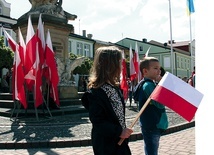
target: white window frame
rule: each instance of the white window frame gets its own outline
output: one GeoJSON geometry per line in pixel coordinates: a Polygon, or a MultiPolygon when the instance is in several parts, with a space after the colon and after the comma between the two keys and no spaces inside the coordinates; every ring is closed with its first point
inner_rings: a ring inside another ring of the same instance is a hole
{"type": "Polygon", "coordinates": [[[166,56],[162,59],[164,60],[163,63],[164,66],[163,66],[166,70],[166,68],[170,68],[171,66],[171,64],[170,59],[171,61],[170,56],[166,56]]]}
{"type": "Polygon", "coordinates": [[[90,44],[84,44],[84,56],[89,57],[90,57],[90,44]]]}
{"type": "Polygon", "coordinates": [[[77,42],[77,47],[76,45],[77,49],[77,55],[83,56],[83,43],[79,42],[77,42]]]}

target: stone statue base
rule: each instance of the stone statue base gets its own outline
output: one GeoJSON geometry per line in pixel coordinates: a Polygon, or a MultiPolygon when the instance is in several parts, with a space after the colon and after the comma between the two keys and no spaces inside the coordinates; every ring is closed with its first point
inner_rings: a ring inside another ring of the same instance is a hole
{"type": "Polygon", "coordinates": [[[58,86],[58,91],[60,100],[61,99],[67,99],[78,98],[78,94],[77,87],[75,86],[58,86]]]}

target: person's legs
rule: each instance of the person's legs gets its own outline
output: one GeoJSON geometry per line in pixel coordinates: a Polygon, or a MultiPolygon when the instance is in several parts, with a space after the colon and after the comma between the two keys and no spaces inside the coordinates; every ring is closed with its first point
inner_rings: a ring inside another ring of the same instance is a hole
{"type": "Polygon", "coordinates": [[[144,146],[145,154],[148,155],[158,155],[159,142],[161,134],[161,131],[159,130],[150,131],[146,131],[142,130],[142,132],[145,146],[144,144],[144,146]]]}

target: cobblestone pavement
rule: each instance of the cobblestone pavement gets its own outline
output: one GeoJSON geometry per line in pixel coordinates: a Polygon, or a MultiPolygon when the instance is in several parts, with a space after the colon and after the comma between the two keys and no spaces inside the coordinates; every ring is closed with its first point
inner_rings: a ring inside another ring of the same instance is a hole
{"type": "MultiPolygon", "coordinates": [[[[160,141],[159,154],[162,155],[195,155],[195,127],[193,127],[187,129],[170,134],[161,137],[160,141]]],[[[10,149],[8,150],[4,149],[0,151],[0,155],[6,155],[4,154],[13,155],[93,155],[92,147],[90,146],[86,146],[88,147],[78,147],[58,148],[54,148],[50,149],[46,148],[42,149],[39,148],[35,149],[17,149],[19,150],[10,149]]],[[[129,143],[130,148],[132,153],[132,155],[143,155],[144,151],[143,146],[144,148],[143,140],[137,140],[139,141],[134,141],[129,143]]]]}
{"type": "MultiPolygon", "coordinates": [[[[5,147],[9,149],[12,148],[30,148],[27,146],[21,146],[24,144],[28,144],[38,142],[35,146],[29,146],[32,147],[66,147],[66,143],[65,145],[64,142],[69,141],[67,142],[86,140],[90,140],[91,124],[88,118],[88,113],[81,113],[75,114],[58,116],[54,116],[50,119],[51,118],[44,118],[40,117],[40,121],[37,121],[35,117],[27,117],[19,118],[16,122],[9,119],[11,118],[4,117],[0,117],[0,149],[5,147]],[[46,143],[48,142],[59,142],[63,142],[62,146],[56,145],[51,146],[46,143]]],[[[188,123],[182,118],[180,116],[169,109],[167,109],[167,113],[169,120],[169,126],[171,127],[176,125],[188,123]]],[[[128,126],[131,124],[138,112],[137,107],[134,103],[131,107],[127,103],[126,112],[126,121],[128,126]]],[[[133,127],[134,133],[132,134],[140,134],[140,129],[138,123],[133,127]]],[[[83,144],[86,146],[89,144],[83,144]]]]}

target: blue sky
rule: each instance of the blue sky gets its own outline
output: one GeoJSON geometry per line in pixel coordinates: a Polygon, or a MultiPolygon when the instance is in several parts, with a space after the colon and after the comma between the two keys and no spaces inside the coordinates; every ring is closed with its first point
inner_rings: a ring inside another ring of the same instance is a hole
{"type": "MultiPolygon", "coordinates": [[[[116,42],[123,38],[127,37],[139,40],[146,38],[148,41],[153,40],[163,43],[170,40],[170,31],[169,8],[169,0],[107,0],[109,1],[101,0],[92,0],[88,1],[84,0],[63,0],[63,9],[69,13],[77,15],[77,19],[74,21],[70,21],[69,23],[74,25],[75,33],[82,35],[82,30],[86,30],[86,34],[92,34],[94,39],[105,41],[116,42]]],[[[176,41],[185,41],[190,40],[190,24],[189,17],[186,11],[186,0],[171,0],[171,10],[172,32],[172,39],[176,41]]],[[[18,18],[22,15],[30,10],[31,6],[30,2],[27,0],[20,0],[17,4],[17,0],[5,0],[9,3],[11,3],[11,18],[18,18]]],[[[191,17],[192,39],[195,39],[195,12],[191,17]]],[[[197,11],[196,5],[195,10],[197,11]]]]}

